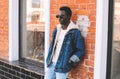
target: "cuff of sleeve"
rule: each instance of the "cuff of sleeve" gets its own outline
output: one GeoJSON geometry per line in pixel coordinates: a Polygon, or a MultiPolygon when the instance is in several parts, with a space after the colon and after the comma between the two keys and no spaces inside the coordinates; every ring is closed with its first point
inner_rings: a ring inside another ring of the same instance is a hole
{"type": "Polygon", "coordinates": [[[80,61],[79,57],[75,55],[74,55],[69,59],[75,63],[80,61]]]}

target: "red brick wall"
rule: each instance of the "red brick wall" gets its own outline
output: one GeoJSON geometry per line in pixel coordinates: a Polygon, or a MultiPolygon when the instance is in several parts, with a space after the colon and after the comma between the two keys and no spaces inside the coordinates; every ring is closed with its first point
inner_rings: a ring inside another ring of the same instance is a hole
{"type": "Polygon", "coordinates": [[[93,79],[94,71],[94,60],[95,44],[95,37],[96,25],[95,27],[96,23],[96,0],[51,0],[50,5],[50,37],[51,35],[53,30],[58,22],[59,21],[55,18],[57,17],[55,17],[59,10],[58,10],[60,6],[65,5],[69,6],[70,7],[71,7],[73,13],[72,20],[75,21],[76,21],[77,17],[77,15],[85,15],[89,17],[91,23],[90,25],[88,34],[86,38],[85,37],[86,47],[86,52],[84,58],[77,67],[72,70],[69,75],[70,78],[79,79],[93,79]]]}
{"type": "MultiPolygon", "coordinates": [[[[76,21],[77,17],[77,15],[85,15],[89,17],[91,23],[89,28],[89,32],[86,38],[85,37],[86,47],[86,53],[84,57],[84,61],[83,59],[78,66],[78,67],[75,68],[70,72],[69,77],[76,79],[93,79],[94,65],[94,60],[95,44],[95,37],[96,25],[95,27],[96,23],[96,0],[49,0],[51,1],[50,6],[50,32],[51,34],[55,26],[58,22],[58,21],[55,16],[58,12],[59,7],[63,5],[67,5],[71,7],[73,13],[72,20],[75,21],[76,21]]],[[[8,41],[9,43],[8,38],[9,37],[8,34],[9,27],[8,25],[9,21],[7,20],[9,19],[8,14],[8,0],[0,0],[0,58],[7,59],[8,59],[8,41]]]]}
{"type": "Polygon", "coordinates": [[[0,58],[7,59],[8,61],[8,0],[0,0],[0,58]]]}

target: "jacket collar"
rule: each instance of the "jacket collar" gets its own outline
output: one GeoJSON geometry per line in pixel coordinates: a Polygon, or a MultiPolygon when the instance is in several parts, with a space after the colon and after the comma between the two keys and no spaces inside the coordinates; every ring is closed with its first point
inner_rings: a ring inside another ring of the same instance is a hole
{"type": "MultiPolygon", "coordinates": [[[[78,29],[78,27],[79,26],[75,25],[71,20],[70,23],[67,28],[67,32],[65,32],[68,33],[68,31],[72,30],[73,29],[78,29]]],[[[57,28],[57,32],[55,40],[55,44],[54,44],[55,46],[57,41],[62,28],[60,23],[59,25],[58,23],[57,28]]]]}
{"type": "MultiPolygon", "coordinates": [[[[67,28],[67,32],[72,29],[78,29],[78,27],[75,23],[74,24],[71,20],[67,28]]],[[[58,24],[57,26],[57,30],[60,31],[62,29],[61,24],[58,24]]]]}

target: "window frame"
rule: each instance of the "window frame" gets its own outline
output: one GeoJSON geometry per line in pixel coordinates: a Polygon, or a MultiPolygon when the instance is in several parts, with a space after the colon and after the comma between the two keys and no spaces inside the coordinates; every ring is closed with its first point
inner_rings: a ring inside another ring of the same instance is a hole
{"type": "MultiPolygon", "coordinates": [[[[19,37],[20,35],[19,31],[20,33],[19,28],[20,24],[21,26],[20,21],[20,10],[19,12],[20,8],[20,1],[22,0],[9,0],[9,61],[12,61],[10,62],[15,61],[19,61],[21,59],[20,56],[20,51],[21,53],[20,49],[19,44],[20,46],[20,41],[19,37]]],[[[50,2],[49,0],[45,0],[46,4],[45,5],[45,11],[46,9],[45,17],[46,21],[45,19],[45,54],[44,59],[46,56],[49,45],[49,35],[50,31],[49,33],[50,27],[50,13],[49,15],[50,11],[50,2]]]]}
{"type": "MultiPolygon", "coordinates": [[[[21,0],[19,1],[19,10],[20,12],[19,12],[19,15],[20,17],[19,17],[19,22],[20,22],[20,24],[19,27],[21,27],[21,26],[27,26],[25,25],[26,24],[26,18],[24,18],[26,15],[25,14],[26,14],[26,8],[22,8],[22,7],[26,7],[27,4],[26,3],[27,1],[21,0]],[[24,1],[23,3],[22,1],[24,1]]],[[[21,55],[23,54],[20,54],[22,52],[22,53],[26,51],[21,51],[21,47],[23,47],[21,42],[19,41],[19,45],[20,47],[19,47],[19,51],[21,52],[19,53],[19,59],[20,61],[28,63],[31,62],[31,64],[39,65],[41,64],[44,65],[44,63],[41,62],[38,62],[30,59],[23,58],[21,55]]],[[[50,40],[46,40],[46,37],[49,35],[49,31],[45,29],[45,43],[44,44],[48,41],[50,40]],[[48,31],[47,34],[46,31],[48,31]]],[[[21,28],[19,28],[21,30],[19,31],[19,39],[21,39],[21,34],[24,28],[25,29],[26,27],[21,29],[21,28]]],[[[49,20],[47,20],[45,21],[45,27],[46,27],[46,23],[48,23],[49,20]]],[[[25,39],[25,36],[22,36],[22,40],[24,40],[25,39]]],[[[44,45],[45,47],[44,46],[45,50],[46,50],[46,48],[47,46],[44,45]]],[[[46,12],[46,14],[48,16],[48,14],[49,12],[46,12]]],[[[24,45],[24,43],[26,43],[25,41],[22,41],[24,45]]],[[[50,17],[50,16],[49,16],[50,17]]],[[[46,51],[45,51],[46,52],[46,51]]],[[[46,54],[46,53],[45,54],[46,54]]],[[[45,56],[44,57],[45,57],[45,56]]]]}
{"type": "Polygon", "coordinates": [[[107,53],[107,67],[106,72],[107,70],[106,75],[106,79],[111,79],[111,67],[112,63],[111,65],[112,61],[112,47],[113,43],[112,45],[113,39],[113,23],[114,9],[114,0],[110,0],[109,3],[109,12],[108,17],[109,15],[108,24],[109,28],[108,29],[108,37],[109,41],[108,39],[108,45],[106,46],[108,46],[107,50],[108,48],[107,53]]]}
{"type": "Polygon", "coordinates": [[[9,61],[14,61],[19,60],[19,0],[9,0],[9,61]]]}
{"type": "Polygon", "coordinates": [[[109,0],[97,0],[97,4],[95,5],[97,5],[96,10],[96,36],[95,43],[96,41],[95,46],[95,53],[94,68],[94,79],[106,79],[106,73],[107,65],[106,67],[107,63],[107,47],[108,37],[107,39],[108,35],[108,12],[109,0]]]}

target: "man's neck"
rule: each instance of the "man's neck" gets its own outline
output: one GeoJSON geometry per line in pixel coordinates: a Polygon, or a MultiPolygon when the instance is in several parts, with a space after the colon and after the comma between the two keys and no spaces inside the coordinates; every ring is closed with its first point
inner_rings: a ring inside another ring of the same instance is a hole
{"type": "Polygon", "coordinates": [[[62,29],[65,30],[66,30],[70,22],[70,21],[64,25],[62,25],[62,29]]]}

